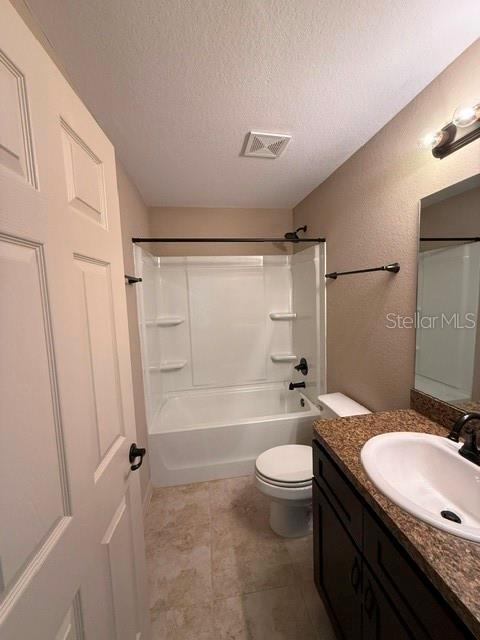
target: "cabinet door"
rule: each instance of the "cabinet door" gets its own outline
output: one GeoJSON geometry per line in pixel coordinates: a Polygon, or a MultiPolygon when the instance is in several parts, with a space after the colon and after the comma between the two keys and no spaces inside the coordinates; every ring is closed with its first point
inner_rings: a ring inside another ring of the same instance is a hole
{"type": "Polygon", "coordinates": [[[364,565],[363,572],[363,601],[362,634],[363,640],[419,640],[425,636],[417,634],[417,629],[414,633],[408,628],[406,624],[399,616],[368,569],[364,565]]]}
{"type": "Polygon", "coordinates": [[[361,556],[347,533],[325,495],[314,481],[313,488],[315,557],[314,563],[315,579],[316,585],[327,607],[335,625],[338,634],[344,640],[361,640],[361,604],[362,582],[362,563],[361,556]]]}

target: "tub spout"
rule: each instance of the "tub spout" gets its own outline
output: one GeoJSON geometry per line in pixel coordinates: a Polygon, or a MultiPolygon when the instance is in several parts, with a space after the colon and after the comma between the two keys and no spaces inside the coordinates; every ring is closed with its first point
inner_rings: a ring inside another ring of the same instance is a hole
{"type": "Polygon", "coordinates": [[[289,386],[289,390],[293,390],[299,388],[305,388],[306,386],[305,382],[303,380],[302,382],[296,383],[290,382],[289,386]]]}

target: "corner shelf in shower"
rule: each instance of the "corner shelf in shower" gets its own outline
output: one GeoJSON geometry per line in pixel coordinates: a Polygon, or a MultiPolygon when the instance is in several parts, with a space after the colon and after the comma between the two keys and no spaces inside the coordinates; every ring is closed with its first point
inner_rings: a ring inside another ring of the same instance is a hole
{"type": "Polygon", "coordinates": [[[276,363],[278,363],[293,362],[297,360],[297,356],[294,354],[280,353],[278,354],[271,354],[271,360],[276,363]]]}
{"type": "Polygon", "coordinates": [[[161,316],[153,320],[147,320],[144,324],[148,327],[152,327],[159,326],[163,327],[176,326],[183,323],[186,319],[182,316],[161,316]]]}
{"type": "Polygon", "coordinates": [[[151,372],[163,372],[180,370],[186,366],[187,362],[186,360],[181,360],[177,361],[164,361],[157,365],[148,366],[148,370],[151,372]]]}
{"type": "Polygon", "coordinates": [[[270,312],[269,316],[270,316],[271,320],[278,321],[278,320],[283,321],[293,320],[296,318],[297,314],[293,312],[270,312]]]}

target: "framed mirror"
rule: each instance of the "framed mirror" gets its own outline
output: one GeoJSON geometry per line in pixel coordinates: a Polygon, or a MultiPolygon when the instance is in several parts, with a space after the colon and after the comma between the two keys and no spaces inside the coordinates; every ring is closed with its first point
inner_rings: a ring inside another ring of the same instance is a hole
{"type": "Polygon", "coordinates": [[[478,321],[480,300],[480,174],[422,199],[420,206],[420,236],[418,256],[415,373],[415,388],[465,410],[480,410],[480,326],[478,321]]]}

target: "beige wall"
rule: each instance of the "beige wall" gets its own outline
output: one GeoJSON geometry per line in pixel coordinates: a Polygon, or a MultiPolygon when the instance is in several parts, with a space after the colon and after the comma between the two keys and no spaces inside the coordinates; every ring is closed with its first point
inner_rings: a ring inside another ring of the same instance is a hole
{"type": "MultiPolygon", "coordinates": [[[[421,237],[480,237],[480,187],[470,188],[470,189],[434,203],[426,206],[422,202],[420,233],[421,237]]],[[[458,244],[457,242],[429,242],[423,241],[419,250],[424,251],[441,248],[446,246],[458,244]]]]}
{"type": "Polygon", "coordinates": [[[413,314],[415,309],[417,240],[418,236],[418,206],[420,198],[480,172],[480,139],[442,160],[435,159],[428,150],[419,149],[417,141],[423,130],[440,126],[450,119],[456,106],[466,99],[480,95],[480,76],[478,68],[480,41],[477,41],[438,77],[372,139],[294,209],[295,225],[309,224],[309,233],[327,237],[327,269],[331,271],[376,266],[395,261],[401,262],[401,271],[397,276],[381,272],[340,278],[327,283],[327,382],[329,391],[341,391],[374,410],[408,406],[414,367],[414,331],[406,329],[386,329],[386,313],[413,314]]]}
{"type": "MultiPolygon", "coordinates": [[[[150,235],[148,210],[136,188],[117,160],[117,174],[120,208],[125,271],[126,274],[134,274],[133,253],[133,246],[131,240],[133,236],[150,235]]],[[[128,318],[130,341],[135,414],[138,442],[139,446],[148,446],[148,435],[144,400],[142,367],[138,326],[136,292],[135,285],[126,286],[128,318]]],[[[148,488],[150,477],[148,454],[139,470],[142,495],[144,500],[148,488]]]]}
{"type": "MultiPolygon", "coordinates": [[[[282,237],[288,231],[292,230],[293,214],[290,209],[269,209],[160,207],[150,209],[150,230],[152,236],[171,237],[282,237]]],[[[291,252],[291,244],[238,243],[220,244],[158,244],[151,248],[158,255],[244,255],[267,254],[282,254],[291,252]]]]}

